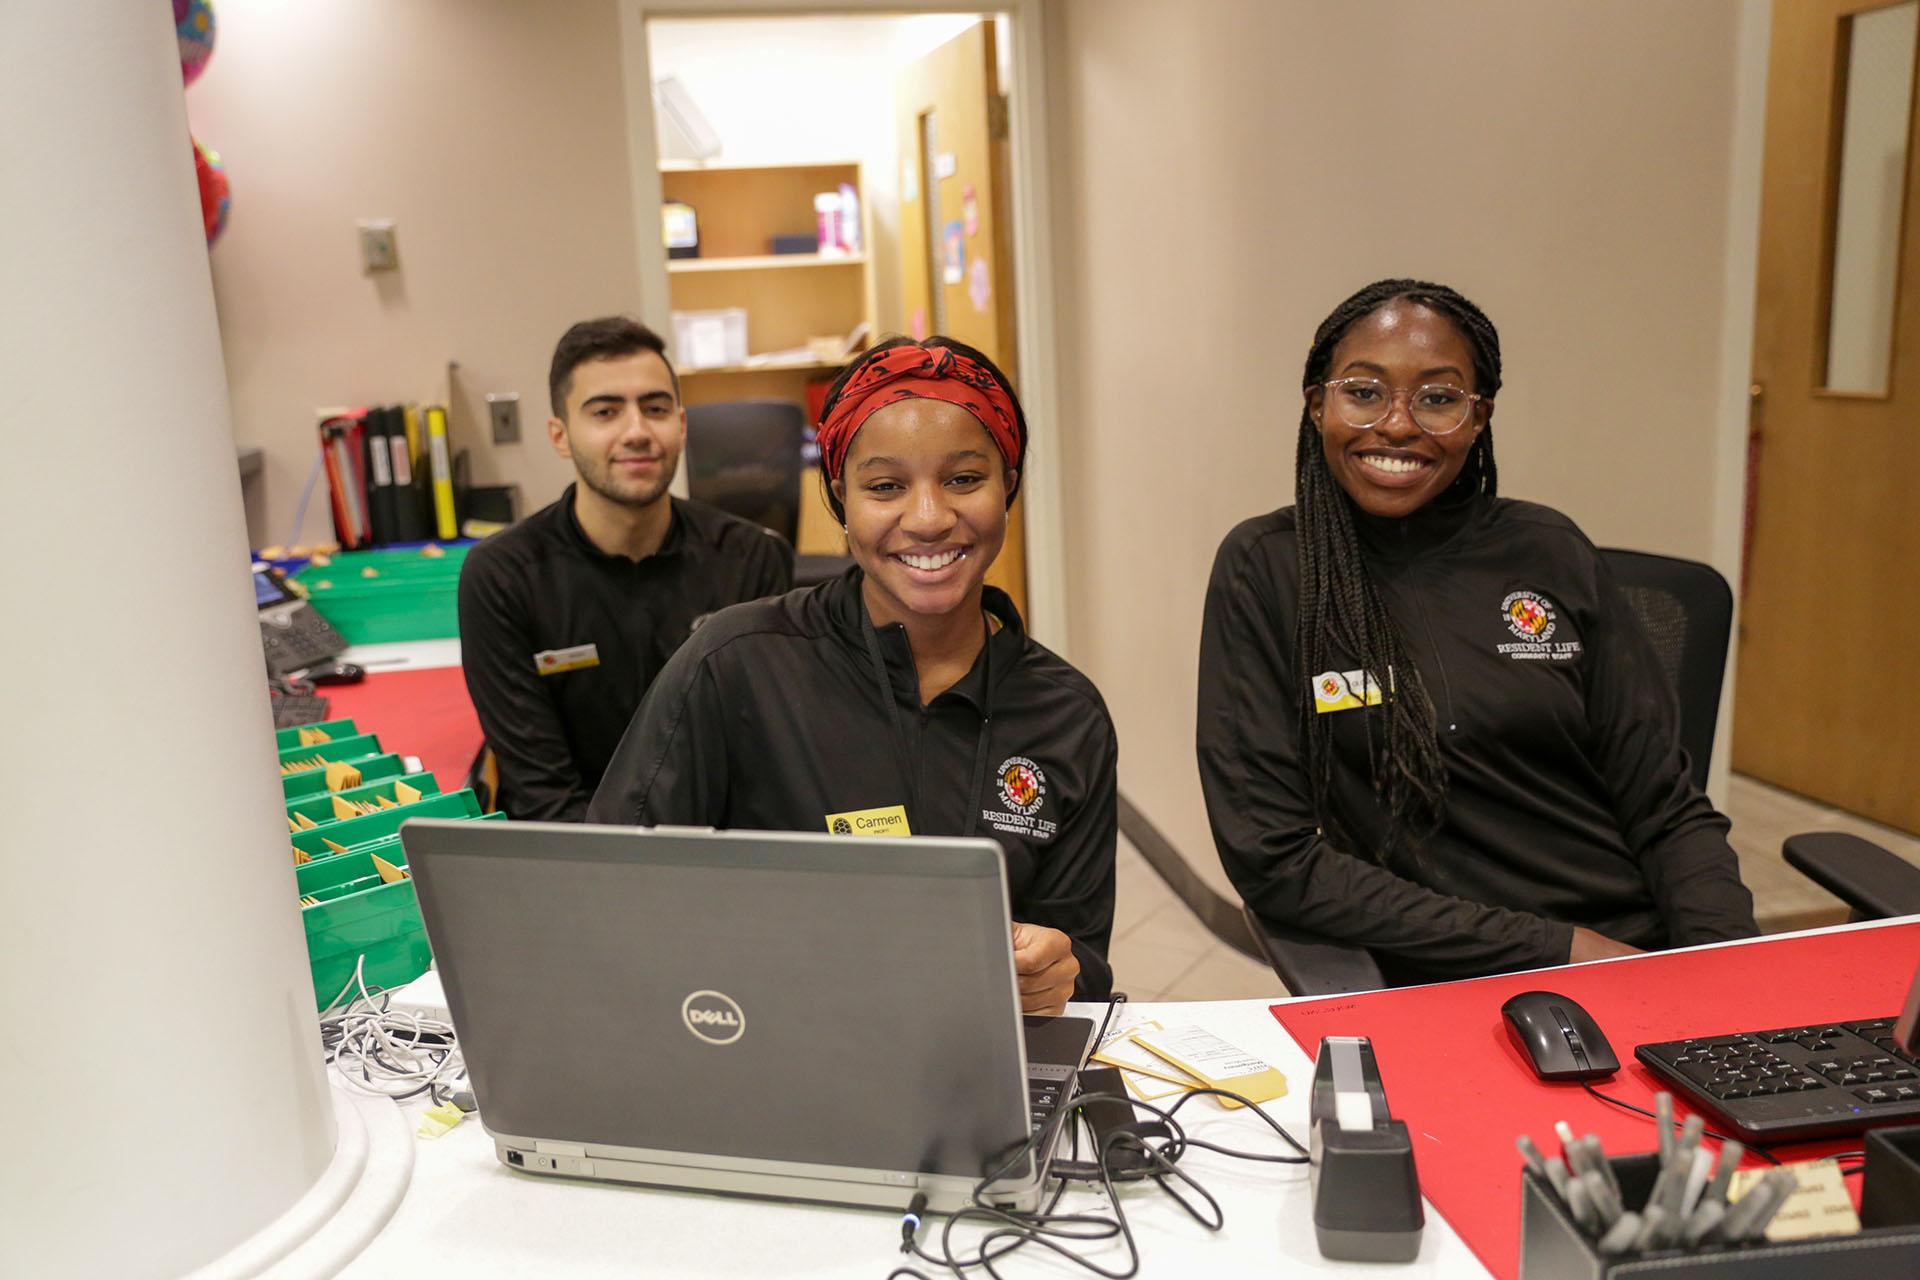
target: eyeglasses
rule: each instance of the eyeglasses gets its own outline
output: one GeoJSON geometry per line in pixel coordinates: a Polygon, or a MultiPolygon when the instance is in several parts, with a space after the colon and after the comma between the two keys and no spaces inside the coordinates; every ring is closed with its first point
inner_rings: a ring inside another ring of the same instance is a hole
{"type": "Polygon", "coordinates": [[[1350,377],[1319,384],[1326,390],[1326,406],[1340,422],[1354,429],[1374,428],[1390,414],[1394,400],[1404,395],[1407,400],[1409,417],[1423,432],[1436,436],[1450,434],[1465,424],[1475,404],[1486,397],[1444,384],[1430,384],[1403,391],[1396,390],[1380,379],[1368,377],[1350,377]]]}

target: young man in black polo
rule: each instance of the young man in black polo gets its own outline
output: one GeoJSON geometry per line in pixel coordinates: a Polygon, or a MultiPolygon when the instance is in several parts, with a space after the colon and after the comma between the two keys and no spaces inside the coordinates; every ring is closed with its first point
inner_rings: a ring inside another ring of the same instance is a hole
{"type": "Polygon", "coordinates": [[[574,324],[556,346],[550,370],[550,439],[557,453],[573,462],[578,478],[556,502],[474,547],[466,560],[459,588],[460,633],[467,686],[500,773],[499,806],[515,819],[580,820],[635,709],[659,670],[705,616],[730,604],[786,591],[792,584],[794,552],[779,536],[706,505],[668,495],[686,436],[678,382],[659,336],[629,317],[608,317],[574,324]]]}

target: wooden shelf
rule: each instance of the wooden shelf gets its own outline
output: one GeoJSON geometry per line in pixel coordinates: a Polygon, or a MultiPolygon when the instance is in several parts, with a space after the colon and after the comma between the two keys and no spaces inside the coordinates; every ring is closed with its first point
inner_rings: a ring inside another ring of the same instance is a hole
{"type": "Polygon", "coordinates": [[[731,257],[670,259],[668,263],[669,274],[679,274],[862,265],[868,260],[864,254],[838,255],[786,254],[731,257]]]}
{"type": "Polygon", "coordinates": [[[706,374],[752,373],[770,372],[838,370],[846,365],[846,359],[826,361],[811,358],[799,360],[768,361],[678,369],[678,373],[683,378],[706,374]]]}
{"type": "Polygon", "coordinates": [[[759,162],[744,162],[681,160],[660,160],[658,169],[664,173],[742,172],[805,169],[856,169],[859,161],[851,159],[825,159],[819,160],[759,162]]]}

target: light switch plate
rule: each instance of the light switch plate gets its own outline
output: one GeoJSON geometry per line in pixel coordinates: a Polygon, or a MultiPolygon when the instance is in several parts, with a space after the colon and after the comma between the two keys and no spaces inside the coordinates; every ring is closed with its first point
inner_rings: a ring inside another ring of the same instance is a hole
{"type": "Polygon", "coordinates": [[[492,434],[493,444],[517,443],[520,438],[519,393],[488,393],[486,397],[492,434]]]}

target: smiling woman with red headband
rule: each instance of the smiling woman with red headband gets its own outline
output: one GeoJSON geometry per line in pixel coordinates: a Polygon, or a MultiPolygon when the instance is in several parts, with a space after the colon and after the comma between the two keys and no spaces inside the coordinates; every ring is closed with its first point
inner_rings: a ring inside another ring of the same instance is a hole
{"type": "Polygon", "coordinates": [[[589,821],[892,835],[990,836],[1005,850],[1022,1005],[1030,1012],[1057,1012],[1068,998],[1105,999],[1112,986],[1106,955],[1114,901],[1116,743],[1099,691],[1079,672],[1027,636],[1009,598],[983,581],[1003,542],[1026,448],[1026,422],[1005,377],[982,353],[937,336],[920,344],[899,338],[873,348],[842,373],[829,393],[819,433],[822,467],[856,567],[828,583],[717,612],[681,649],[657,678],[610,764],[588,814],[589,821]]]}

